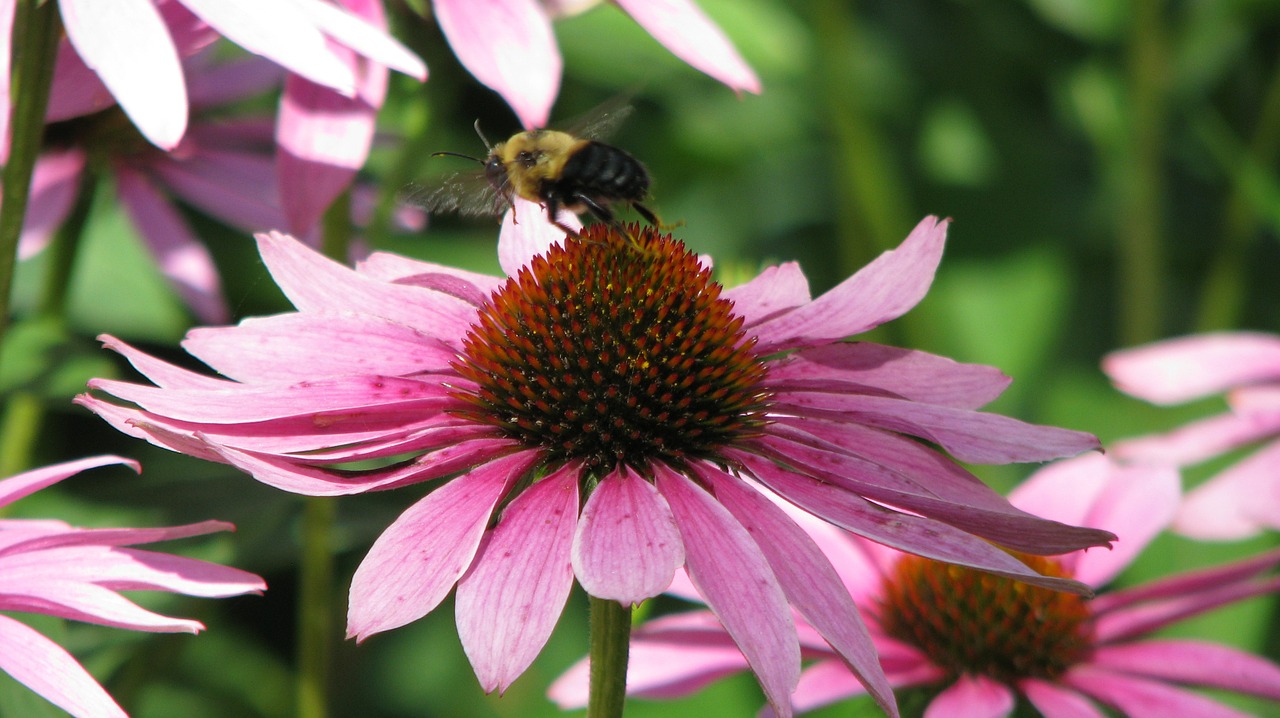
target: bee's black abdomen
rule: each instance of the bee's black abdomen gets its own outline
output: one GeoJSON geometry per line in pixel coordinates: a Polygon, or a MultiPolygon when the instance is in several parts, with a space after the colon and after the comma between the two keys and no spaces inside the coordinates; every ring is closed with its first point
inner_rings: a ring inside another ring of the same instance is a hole
{"type": "Polygon", "coordinates": [[[604,200],[624,200],[637,201],[643,199],[647,193],[650,182],[648,172],[642,164],[628,153],[615,147],[595,141],[588,141],[578,149],[567,159],[558,179],[554,181],[552,191],[560,197],[569,201],[578,196],[604,200]]]}

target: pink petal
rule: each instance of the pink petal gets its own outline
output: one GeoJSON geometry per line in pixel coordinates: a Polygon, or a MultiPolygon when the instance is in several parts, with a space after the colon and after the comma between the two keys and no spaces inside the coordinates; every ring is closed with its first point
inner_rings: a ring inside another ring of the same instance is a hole
{"type": "Polygon", "coordinates": [[[198,621],[168,617],[142,608],[112,590],[91,584],[62,579],[24,580],[19,576],[0,576],[0,608],[6,610],[35,612],[75,620],[141,631],[198,633],[204,627],[198,621]]]}
{"type": "Polygon", "coordinates": [[[897,249],[886,251],[871,263],[837,286],[808,304],[759,324],[755,330],[760,339],[757,351],[763,355],[789,348],[825,344],[859,334],[905,313],[923,298],[931,284],[944,247],[949,220],[928,217],[921,221],[897,249]]]}
{"type": "Polygon", "coordinates": [[[1105,718],[1104,714],[1090,701],[1079,693],[1075,691],[1045,680],[1035,679],[1025,679],[1019,682],[1019,687],[1036,709],[1046,718],[1105,718]]]}
{"type": "MultiPolygon", "coordinates": [[[[385,98],[389,70],[384,65],[361,62],[353,51],[337,47],[335,54],[350,66],[357,83],[355,97],[347,97],[297,76],[287,78],[278,116],[277,138],[277,167],[283,204],[294,232],[301,235],[310,232],[333,201],[347,188],[367,158],[374,134],[376,115],[385,98]]],[[[366,6],[380,23],[382,16],[380,4],[366,6]]],[[[344,13],[329,4],[315,3],[314,7],[326,9],[320,12],[344,13]]]]}
{"type": "Polygon", "coordinates": [[[1231,708],[1198,694],[1159,682],[1126,676],[1102,669],[1082,665],[1071,669],[1064,677],[1064,682],[1080,691],[1116,708],[1130,718],[1166,718],[1170,716],[1181,718],[1248,718],[1249,714],[1231,708]]]}
{"type": "Polygon", "coordinates": [[[1015,705],[1015,694],[1006,686],[986,677],[963,675],[930,702],[924,713],[924,718],[952,718],[958,716],[969,718],[1002,718],[1011,714],[1015,705]]]}
{"type": "Polygon", "coordinates": [[[1227,646],[1186,640],[1149,640],[1138,643],[1097,647],[1089,663],[1111,670],[1176,683],[1222,689],[1280,701],[1280,666],[1260,656],[1227,646]]]}
{"type": "Polygon", "coordinates": [[[510,486],[531,464],[530,457],[517,455],[494,461],[444,484],[409,508],[379,536],[355,572],[350,589],[347,635],[361,641],[373,634],[408,624],[432,611],[446,596],[471,564],[494,508],[510,486]]]}
{"type": "Polygon", "coordinates": [[[61,0],[59,6],[68,38],[87,66],[95,71],[139,130],[149,141],[165,150],[175,148],[185,132],[187,124],[187,99],[182,69],[176,49],[160,13],[150,0],[123,0],[108,4],[87,0],[61,0]]]}
{"type": "Polygon", "coordinates": [[[183,156],[168,155],[148,164],[148,172],[159,178],[167,189],[196,207],[229,224],[251,232],[267,227],[282,227],[285,222],[278,195],[274,172],[274,157],[257,150],[232,149],[225,151],[207,146],[212,140],[202,132],[204,126],[196,125],[188,134],[188,140],[199,134],[200,144],[192,144],[190,153],[183,156]]]}
{"type": "Polygon", "coordinates": [[[357,264],[356,271],[366,276],[386,282],[393,282],[421,275],[438,274],[449,275],[470,284],[485,296],[500,288],[505,282],[506,278],[474,272],[445,265],[411,258],[385,252],[375,252],[357,264]]]}
{"type": "Polygon", "coordinates": [[[868,393],[867,388],[880,389],[910,400],[962,409],[977,409],[998,397],[1013,380],[994,367],[974,364],[962,364],[941,356],[865,342],[831,344],[793,353],[785,359],[769,364],[769,384],[774,387],[802,389],[806,387],[834,392],[868,393]]]}
{"type": "Polygon", "coordinates": [[[808,282],[798,263],[790,262],[780,265],[767,267],[761,273],[744,284],[725,290],[721,296],[734,302],[734,313],[745,318],[744,326],[750,328],[782,312],[807,304],[811,299],[808,282]]]}
{"type": "Polygon", "coordinates": [[[513,109],[523,125],[528,129],[545,127],[560,84],[562,60],[545,10],[534,0],[433,0],[436,20],[459,61],[483,84],[497,92],[513,109]]]}
{"type": "Polygon", "coordinates": [[[1280,379],[1280,337],[1260,333],[1237,332],[1198,335],[1168,340],[1110,354],[1103,361],[1103,368],[1121,390],[1154,403],[1173,404],[1216,393],[1228,388],[1260,381],[1280,379]]]}
{"type": "MultiPolygon", "coordinates": [[[[248,56],[215,63],[207,61],[195,66],[196,59],[187,61],[187,87],[190,105],[197,110],[229,104],[267,93],[276,89],[282,84],[284,74],[280,67],[260,57],[248,56]]],[[[208,58],[208,53],[197,58],[202,60],[208,58]]]]}
{"type": "Polygon", "coordinates": [[[363,276],[305,246],[292,237],[274,232],[256,235],[263,259],[273,277],[289,299],[301,311],[350,311],[367,313],[418,328],[433,336],[456,340],[463,336],[476,316],[476,309],[465,302],[437,292],[376,281],[363,276]]]}
{"type": "Polygon", "coordinates": [[[726,457],[740,462],[752,475],[778,494],[809,512],[853,533],[902,551],[945,562],[969,567],[1033,584],[1076,593],[1089,593],[1087,587],[1075,581],[1045,577],[1033,571],[1006,552],[975,536],[930,519],[893,511],[871,503],[847,491],[776,466],[773,462],[742,451],[728,450],[726,457]]]}
{"type": "Polygon", "coordinates": [[[679,532],[669,507],[653,485],[626,467],[608,475],[592,492],[582,510],[573,542],[572,561],[575,575],[585,591],[592,596],[616,600],[625,605],[637,604],[660,593],[670,585],[676,569],[684,563],[684,554],[679,532]]]}
{"type": "Polygon", "coordinates": [[[98,338],[106,349],[120,353],[141,374],[151,382],[162,388],[185,389],[195,390],[202,389],[214,390],[237,388],[235,383],[185,369],[153,357],[110,335],[102,334],[98,338]]]}
{"type": "Polygon", "coordinates": [[[125,465],[139,473],[142,467],[135,461],[117,456],[103,455],[48,466],[18,474],[0,481],[0,506],[4,506],[46,487],[86,470],[107,465],[125,465]]]}
{"type": "Polygon", "coordinates": [[[800,473],[849,493],[942,522],[1012,549],[1039,554],[1056,554],[1105,543],[1113,537],[1108,532],[1064,525],[1022,512],[1005,503],[998,503],[976,491],[977,500],[966,500],[964,496],[939,498],[931,491],[927,474],[917,483],[906,481],[899,471],[876,464],[844,451],[835,443],[822,441],[779,424],[772,428],[772,435],[757,439],[758,452],[800,473]]]}
{"type": "Polygon", "coordinates": [[[855,697],[866,695],[866,688],[842,661],[830,660],[822,660],[808,666],[802,673],[796,690],[792,697],[792,706],[797,713],[804,713],[855,697]]]}
{"type": "Polygon", "coordinates": [[[891,716],[899,715],[894,696],[858,610],[829,561],[810,538],[773,503],[738,479],[715,469],[700,466],[695,468],[700,478],[713,489],[716,497],[754,538],[777,578],[789,602],[822,636],[866,685],[873,698],[891,716]]]}
{"type": "Polygon", "coordinates": [[[1109,592],[1094,598],[1091,605],[1096,615],[1144,601],[1173,598],[1180,599],[1186,596],[1202,593],[1209,589],[1242,583],[1280,565],[1280,550],[1273,550],[1252,557],[1207,569],[1179,574],[1139,585],[1109,592]]]}
{"type": "Polygon", "coordinates": [[[54,531],[29,533],[23,540],[8,544],[2,552],[6,556],[19,552],[40,551],[69,546],[125,546],[186,538],[224,531],[234,531],[234,526],[224,522],[208,520],[196,523],[176,526],[143,528],[113,528],[89,529],[64,526],[54,531]]]}
{"type": "Polygon", "coordinates": [[[116,105],[116,101],[99,76],[87,66],[70,42],[64,40],[59,42],[55,63],[53,83],[46,112],[46,122],[51,123],[95,113],[116,105]]]}
{"type": "Polygon", "coordinates": [[[788,697],[798,681],[800,666],[799,647],[785,596],[760,549],[748,532],[725,508],[687,478],[660,464],[654,464],[658,488],[672,509],[684,543],[688,573],[710,607],[743,652],[761,684],[769,702],[780,715],[790,715],[788,697]]]}
{"type": "Polygon", "coordinates": [[[1280,577],[1273,576],[1256,582],[1227,584],[1210,588],[1182,597],[1113,609],[1102,615],[1100,608],[1095,608],[1095,633],[1099,642],[1115,642],[1145,635],[1175,623],[1211,610],[1257,596],[1280,591],[1280,577]]]}
{"type": "Polygon", "coordinates": [[[827,392],[794,390],[777,394],[774,409],[802,416],[832,416],[919,437],[938,444],[959,460],[971,463],[989,464],[1040,461],[1071,456],[1101,447],[1098,440],[1091,434],[1050,426],[1034,425],[1001,415],[877,396],[837,394],[827,392]]]}
{"type": "Polygon", "coordinates": [[[12,45],[11,40],[16,8],[16,0],[0,0],[0,164],[7,164],[9,157],[10,140],[9,123],[11,107],[10,96],[10,78],[12,45]]]}
{"type": "Polygon", "coordinates": [[[115,167],[118,196],[164,275],[201,322],[218,324],[227,321],[229,312],[222,294],[217,269],[207,249],[193,233],[180,214],[147,178],[119,162],[115,167]]]}
{"type": "Polygon", "coordinates": [[[25,259],[35,255],[46,247],[71,211],[81,189],[81,179],[86,159],[84,153],[75,147],[62,150],[49,150],[39,156],[32,175],[28,205],[18,251],[18,259],[25,259]]]}
{"type": "Polygon", "coordinates": [[[1146,465],[1117,465],[1103,455],[1094,454],[1056,463],[1038,471],[1011,493],[1010,498],[1017,506],[1033,512],[1070,523],[1112,530],[1120,539],[1111,551],[1092,551],[1065,557],[1076,579],[1095,587],[1105,585],[1136,558],[1158,534],[1169,526],[1181,500],[1180,479],[1177,471],[1171,467],[1146,465]]]}
{"type": "Polygon", "coordinates": [[[1275,441],[1224,470],[1187,494],[1176,519],[1175,527],[1178,532],[1202,540],[1237,540],[1250,537],[1269,529],[1280,528],[1280,478],[1277,474],[1277,468],[1280,464],[1280,441],[1275,441]]]}
{"type": "MultiPolygon", "coordinates": [[[[513,196],[513,207],[504,214],[499,237],[498,252],[499,263],[506,275],[515,276],[520,268],[526,265],[536,256],[545,254],[553,244],[560,244],[565,241],[565,233],[547,220],[547,213],[541,205],[513,196]]],[[[559,215],[559,220],[571,228],[581,229],[582,225],[577,216],[563,209],[559,215]]]]}
{"type": "Polygon", "coordinates": [[[184,349],[231,380],[254,383],[296,382],[305,378],[370,373],[399,376],[446,371],[457,353],[412,328],[367,315],[316,313],[294,313],[247,319],[234,327],[198,328],[191,330],[181,344],[184,349]]]}
{"type": "Polygon", "coordinates": [[[757,94],[761,91],[759,79],[738,53],[724,33],[695,5],[688,0],[618,0],[618,4],[650,34],[675,55],[697,69],[702,71],[737,91],[743,90],[757,94]]]}
{"type": "Polygon", "coordinates": [[[574,580],[570,554],[578,513],[578,480],[582,467],[571,463],[534,483],[505,508],[496,527],[489,534],[468,574],[459,582],[456,603],[456,617],[460,641],[484,692],[505,691],[530,665],[546,643],[564,607],[574,580]]]}
{"type": "Polygon", "coordinates": [[[427,67],[419,57],[387,33],[381,0],[340,0],[341,7],[319,0],[299,0],[299,6],[322,32],[339,44],[352,50],[375,64],[384,65],[421,81],[425,81],[427,77],[427,67]]]}
{"type": "Polygon", "coordinates": [[[265,590],[265,583],[256,575],[226,566],[168,554],[106,545],[85,544],[19,552],[0,558],[6,576],[4,580],[31,585],[50,580],[92,583],[113,590],[153,590],[205,597],[224,597],[265,590]]]}
{"type": "Polygon", "coordinates": [[[0,669],[43,697],[77,718],[127,718],[127,714],[118,705],[69,653],[33,629],[6,616],[0,616],[0,669]]]}
{"type": "Polygon", "coordinates": [[[326,40],[302,6],[292,0],[180,0],[184,6],[227,38],[251,53],[263,56],[303,77],[347,95],[354,94],[355,80],[350,69],[329,50],[326,40]]]}
{"type": "Polygon", "coordinates": [[[1274,435],[1279,430],[1273,421],[1254,415],[1241,415],[1227,413],[1187,423],[1170,432],[1118,441],[1109,448],[1116,458],[1125,461],[1142,461],[1180,466],[1192,465],[1253,442],[1274,435]]]}

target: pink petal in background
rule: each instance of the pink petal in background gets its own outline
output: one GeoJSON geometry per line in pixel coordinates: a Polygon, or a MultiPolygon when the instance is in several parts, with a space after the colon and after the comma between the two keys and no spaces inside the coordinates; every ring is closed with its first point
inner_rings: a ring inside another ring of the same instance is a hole
{"type": "Polygon", "coordinates": [[[761,82],[720,28],[714,23],[690,0],[616,0],[618,4],[651,35],[675,55],[693,67],[720,81],[736,91],[745,91],[757,94],[761,92],[761,82]]]}

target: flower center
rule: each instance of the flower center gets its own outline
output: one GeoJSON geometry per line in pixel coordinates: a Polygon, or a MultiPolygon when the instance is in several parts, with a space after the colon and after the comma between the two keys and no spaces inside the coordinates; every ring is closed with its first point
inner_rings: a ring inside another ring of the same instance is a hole
{"type": "Polygon", "coordinates": [[[767,397],[760,385],[766,370],[751,351],[754,341],[743,336],[742,322],[700,261],[679,242],[650,228],[596,224],[585,230],[582,240],[567,242],[536,258],[495,293],[464,340],[464,355],[454,368],[479,386],[475,391],[458,394],[472,406],[460,413],[499,428],[526,445],[544,450],[553,462],[580,458],[597,477],[623,463],[642,472],[653,460],[677,464],[692,458],[714,458],[718,448],[757,431],[763,426],[767,397]]]}
{"type": "MultiPolygon", "coordinates": [[[[1030,677],[1055,679],[1084,656],[1092,641],[1087,604],[1081,596],[1033,586],[1014,580],[914,556],[906,556],[897,563],[894,573],[886,578],[879,618],[887,634],[923,649],[935,664],[955,675],[979,673],[1003,682],[1030,677]]],[[[1054,559],[1018,554],[1018,558],[1035,570],[1047,576],[1070,577],[1054,559]]]]}

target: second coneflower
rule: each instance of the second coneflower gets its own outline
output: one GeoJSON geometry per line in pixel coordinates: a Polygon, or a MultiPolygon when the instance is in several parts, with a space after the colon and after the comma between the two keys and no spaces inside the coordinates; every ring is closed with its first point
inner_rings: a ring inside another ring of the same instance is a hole
{"type": "MultiPolygon", "coordinates": [[[[682,243],[650,229],[592,226],[579,240],[520,253],[532,243],[506,232],[500,252],[513,276],[505,280],[387,255],[376,255],[352,271],[279,234],[259,236],[263,260],[298,311],[190,333],[183,346],[227,378],[190,373],[107,338],[156,386],[95,379],[90,387],[119,401],[84,395],[82,403],[122,430],[171,449],[237,466],[265,483],[306,495],[339,495],[440,481],[385,531],[357,570],[351,588],[349,633],[358,639],[414,621],[435,608],[457,584],[457,624],[465,650],[484,689],[503,690],[527,668],[549,637],[575,578],[591,596],[631,606],[664,591],[682,565],[745,655],[776,710],[785,713],[801,667],[792,607],[821,633],[890,712],[894,701],[865,628],[835,571],[807,535],[756,489],[758,483],[837,526],[894,548],[1054,588],[1085,591],[1077,582],[1039,575],[1002,548],[1049,555],[1109,542],[1111,533],[1052,522],[1021,512],[945,455],[976,463],[1040,461],[1096,448],[1093,436],[976,411],[1008,386],[1001,372],[918,352],[843,340],[904,313],[925,295],[943,250],[946,223],[929,217],[899,246],[816,300],[796,264],[769,268],[746,285],[724,291],[682,243]]],[[[509,230],[546,233],[531,221],[509,230]]]]}

